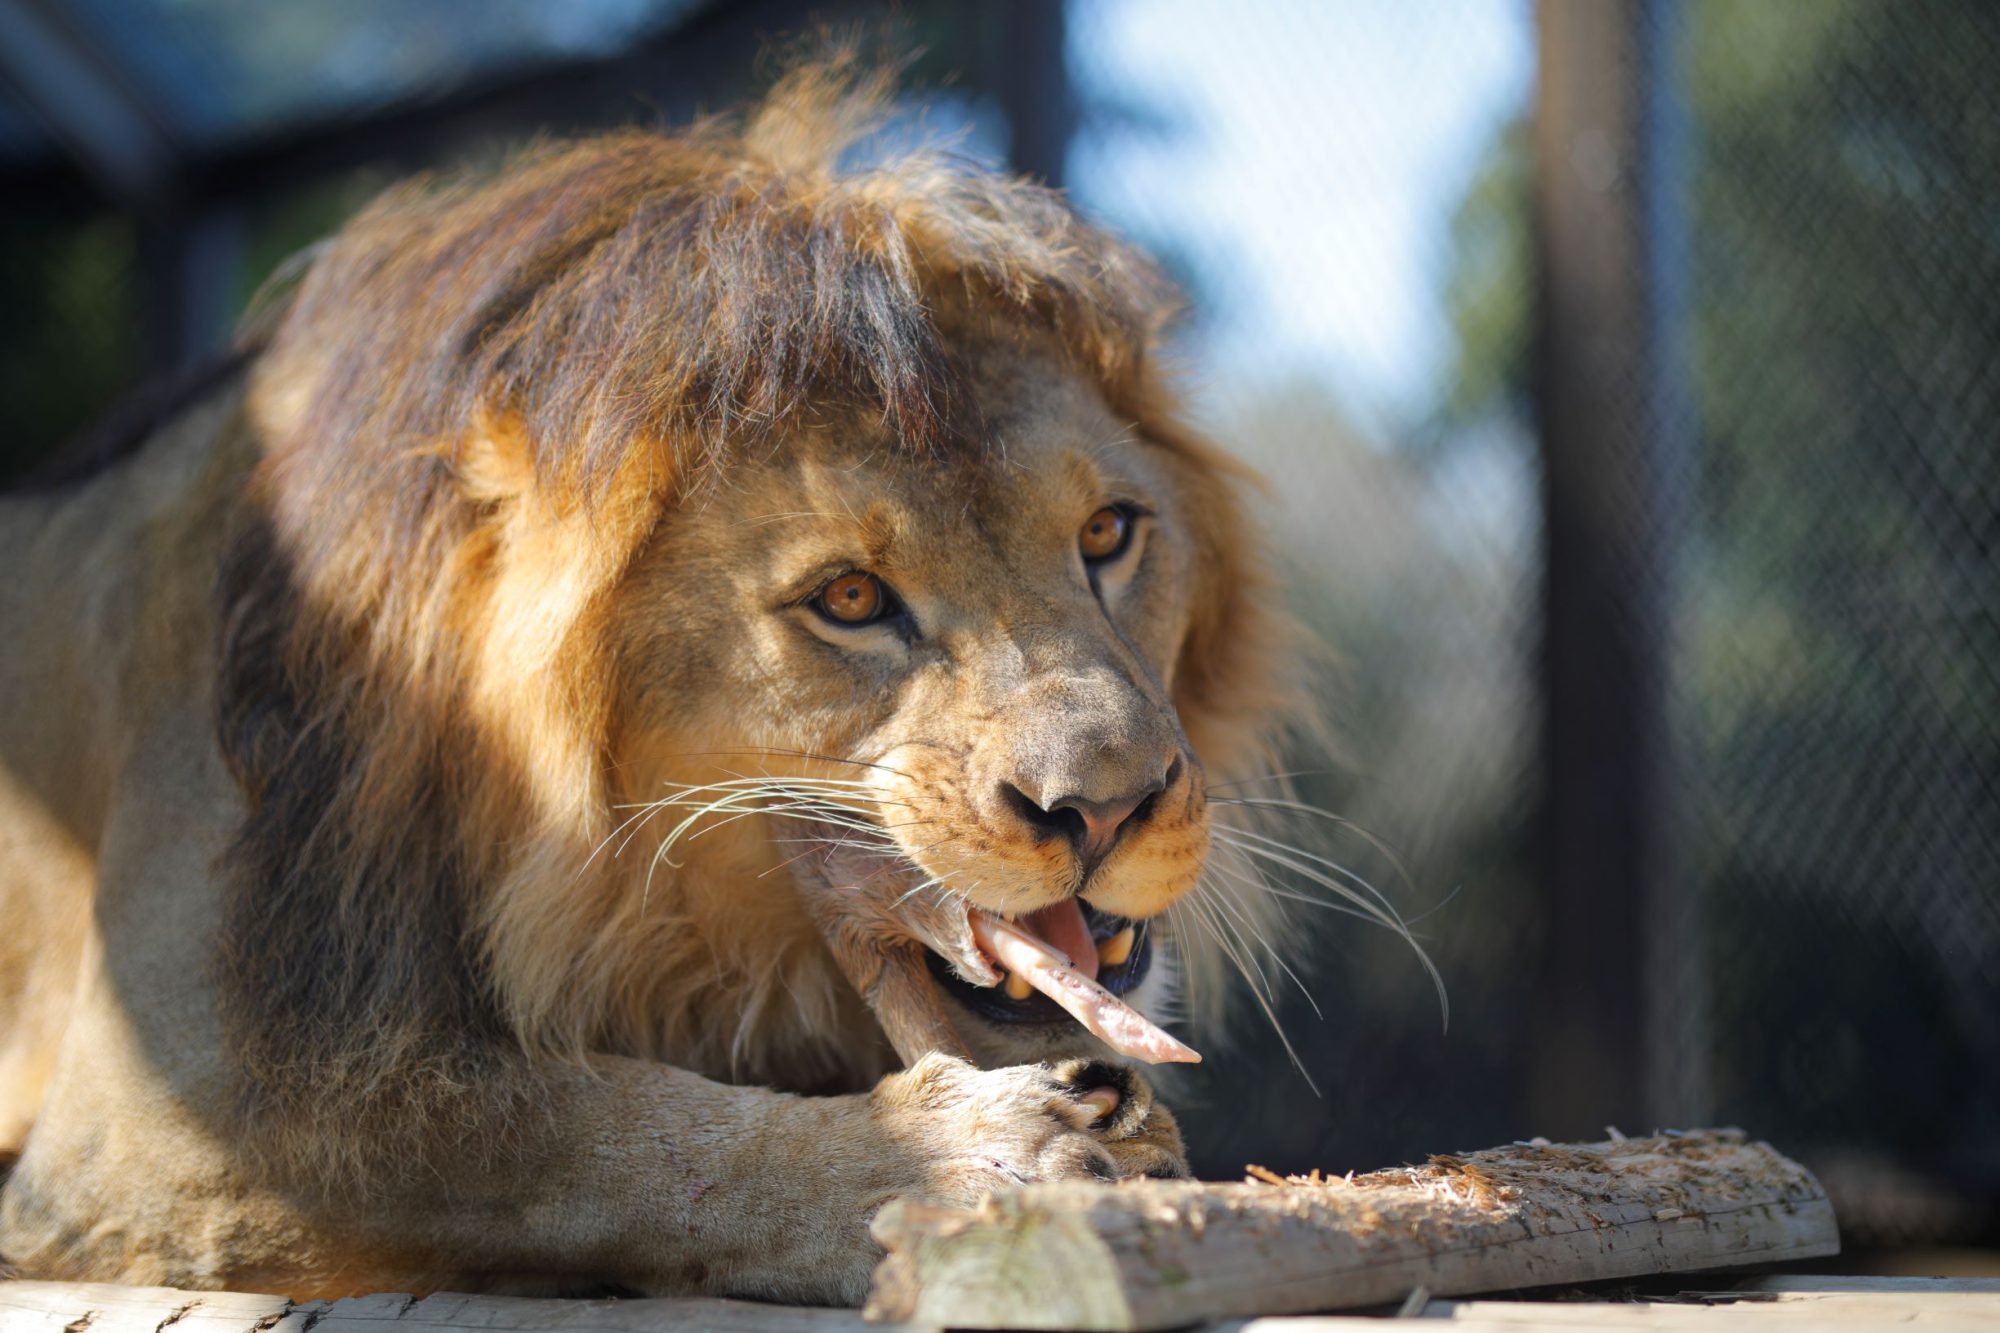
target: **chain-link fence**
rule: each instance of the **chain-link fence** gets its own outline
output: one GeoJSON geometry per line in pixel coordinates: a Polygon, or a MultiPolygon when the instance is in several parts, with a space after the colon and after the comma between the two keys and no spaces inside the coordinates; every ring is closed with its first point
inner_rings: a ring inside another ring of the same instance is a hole
{"type": "MultiPolygon", "coordinates": [[[[1341,1166],[1618,1119],[1736,1121],[1802,1154],[1828,1176],[1855,1244],[1992,1238],[2000,1190],[2000,660],[2000,412],[2000,92],[1987,73],[2000,53],[2000,13],[1979,3],[1767,5],[1751,1],[1550,5],[1517,17],[1538,31],[1535,105],[1498,106],[1449,217],[1419,220],[1439,249],[1410,248],[1456,349],[1421,410],[1357,414],[1352,374],[1249,376],[1230,343],[1256,327],[1193,335],[1231,386],[1215,394],[1217,423],[1280,479],[1309,613],[1346,660],[1335,711],[1350,748],[1310,792],[1400,848],[1418,889],[1407,897],[1454,992],[1450,1035],[1398,947],[1343,924],[1330,933],[1313,986],[1324,1020],[1295,996],[1281,1015],[1325,1096],[1226,1097],[1208,1109],[1212,1171],[1246,1158],[1341,1166]]],[[[1165,58],[1131,72],[1125,6],[1076,4],[1072,60],[1157,116],[1120,114],[1101,135],[1209,138],[1196,152],[1280,160],[1253,143],[1215,144],[1217,132],[1289,133],[1282,169],[1228,199],[1238,214],[1293,205],[1313,173],[1347,170],[1392,189],[1394,167],[1314,138],[1395,142],[1411,102],[1445,99],[1464,27],[1385,47],[1352,10],[1231,11],[1184,58],[1267,70],[1235,90],[1265,105],[1197,121],[1199,99],[1159,81],[1165,58]],[[1349,99],[1336,118],[1290,68],[1371,89],[1355,61],[1386,59],[1407,100],[1349,99]]],[[[1227,312],[1256,242],[1203,199],[1098,186],[1090,174],[1119,162],[1086,125],[1076,188],[1159,247],[1227,312]]],[[[1276,1045],[1250,1038],[1217,1086],[1240,1089],[1261,1070],[1285,1087],[1276,1045]]],[[[1370,283],[1314,284],[1318,258],[1300,255],[1291,299],[1352,300],[1370,283]]],[[[1384,882],[1397,871],[1360,842],[1342,854],[1384,882]]],[[[1356,224],[1324,216],[1321,243],[1339,249],[1356,224]]]]}
{"type": "Polygon", "coordinates": [[[1686,14],[1684,94],[1693,131],[1689,351],[1699,430],[1697,492],[1674,673],[1689,881],[1705,902],[1713,1097],[1730,1115],[1787,1132],[1853,1206],[1848,1222],[1878,1240],[1934,1239],[1993,1224],[2000,1187],[2000,507],[2000,88],[2000,11],[1978,3],[1833,3],[1804,7],[1782,24],[1754,0],[1712,0],[1686,14]]]}
{"type": "MultiPolygon", "coordinates": [[[[1259,504],[1303,615],[1330,648],[1322,699],[1335,733],[1332,750],[1293,755],[1299,798],[1352,821],[1352,829],[1306,814],[1282,815],[1270,832],[1345,866],[1389,895],[1446,981],[1450,1028],[1415,953],[1397,936],[1327,910],[1298,909],[1311,941],[1296,981],[1267,962],[1245,984],[1270,991],[1276,1023],[1244,1004],[1233,1041],[1210,1044],[1202,1080],[1189,1092],[1199,1171],[1227,1178],[1249,1161],[1284,1169],[1363,1167],[1532,1135],[1527,1075],[1537,1030],[1536,976],[1542,940],[1532,838],[1541,796],[1535,671],[1540,527],[1532,423],[1511,377],[1523,365],[1530,298],[1518,123],[1532,94],[1532,26],[1525,8],[1430,5],[1351,7],[1167,5],[1078,0],[1070,5],[1070,61],[1083,113],[1069,178],[1080,204],[1165,257],[1195,303],[1182,335],[1202,416],[1273,483],[1259,504]],[[1490,328],[1486,392],[1454,392],[1458,341],[1490,328]]],[[[1281,890],[1321,901],[1327,893],[1303,877],[1279,875],[1281,890]]]]}

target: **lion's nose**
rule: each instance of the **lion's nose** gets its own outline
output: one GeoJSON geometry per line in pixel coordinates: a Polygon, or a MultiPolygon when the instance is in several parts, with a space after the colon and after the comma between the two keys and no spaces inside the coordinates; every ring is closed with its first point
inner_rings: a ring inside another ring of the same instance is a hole
{"type": "Polygon", "coordinates": [[[1031,793],[1012,783],[1002,784],[1008,801],[1026,822],[1046,835],[1062,836],[1071,844],[1087,873],[1110,854],[1125,831],[1145,823],[1162,792],[1176,780],[1182,763],[1177,756],[1163,775],[1138,788],[1109,798],[1094,799],[1077,792],[1031,793]]]}

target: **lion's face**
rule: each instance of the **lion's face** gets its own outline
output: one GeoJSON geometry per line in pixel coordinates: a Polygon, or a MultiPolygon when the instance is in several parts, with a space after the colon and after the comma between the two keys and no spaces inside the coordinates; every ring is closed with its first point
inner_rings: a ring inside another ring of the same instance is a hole
{"type": "Polygon", "coordinates": [[[231,765],[245,790],[283,805],[236,878],[246,886],[298,879],[336,914],[419,951],[350,985],[400,1015],[413,1035],[464,1025],[467,996],[494,999],[493,1021],[534,1052],[629,1054],[791,1087],[851,1085],[888,1057],[925,1051],[940,979],[972,1012],[1038,986],[1052,1021],[1037,1035],[1016,1011],[1008,1040],[1055,1039],[1056,1004],[1116,1050],[1133,1044],[1077,1010],[1111,998],[1072,983],[1095,962],[1114,997],[1170,953],[1191,1008],[1214,1014],[1243,941],[1273,936],[1279,896],[1260,892],[1224,819],[1212,831],[1231,859],[1194,894],[1211,837],[1208,787],[1258,780],[1299,710],[1294,631],[1264,575],[1231,461],[1182,423],[1153,365],[1173,299],[1151,264],[1037,186],[922,153],[844,171],[877,92],[812,75],[744,123],[679,137],[633,132],[530,153],[496,176],[392,192],[348,224],[255,322],[246,426],[260,452],[232,539],[218,708],[231,765]],[[443,971],[423,963],[440,918],[466,954],[443,971]],[[299,855],[307,835],[344,855],[299,855]]]}
{"type": "MultiPolygon", "coordinates": [[[[1156,916],[1197,882],[1210,836],[1201,769],[1171,702],[1175,661],[1188,625],[1203,477],[1192,462],[1135,435],[1087,382],[1049,357],[987,350],[971,378],[989,438],[948,458],[916,458],[869,437],[833,429],[733,467],[725,482],[670,515],[631,579],[621,650],[629,729],[645,733],[646,781],[712,782],[723,773],[830,772],[857,784],[852,807],[885,829],[898,854],[879,866],[899,884],[942,886],[990,912],[1018,918],[1080,896],[1100,941],[1123,923],[1156,916]]],[[[798,838],[799,827],[773,820],[771,837],[798,838]]],[[[796,844],[774,849],[778,862],[799,854],[796,844]]]]}

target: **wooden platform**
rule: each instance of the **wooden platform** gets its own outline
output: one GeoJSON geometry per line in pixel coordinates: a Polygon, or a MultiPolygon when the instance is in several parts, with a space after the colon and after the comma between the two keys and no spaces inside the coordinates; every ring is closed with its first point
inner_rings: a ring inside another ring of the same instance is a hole
{"type": "MultiPolygon", "coordinates": [[[[421,1300],[389,1294],[299,1305],[275,1296],[20,1281],[0,1283],[0,1330],[10,1333],[439,1333],[445,1330],[586,1333],[635,1333],[640,1330],[801,1333],[882,1333],[897,1326],[866,1322],[858,1312],[707,1299],[587,1301],[436,1295],[421,1300]]],[[[2000,1330],[2000,1279],[1958,1279],[1777,1276],[1691,1287],[1688,1291],[1633,1299],[1592,1299],[1580,1292],[1568,1299],[1436,1301],[1417,1296],[1400,1307],[1364,1315],[1273,1317],[1201,1325],[1203,1333],[1316,1333],[1376,1326],[1396,1315],[1451,1322],[1458,1327],[1489,1329],[1782,1331],[1786,1333],[1909,1325],[1933,1329],[2000,1330]]]]}

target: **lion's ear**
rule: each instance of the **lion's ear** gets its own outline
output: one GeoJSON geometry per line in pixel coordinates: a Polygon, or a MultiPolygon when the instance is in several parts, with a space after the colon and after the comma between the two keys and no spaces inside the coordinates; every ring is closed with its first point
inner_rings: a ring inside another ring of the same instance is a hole
{"type": "Polygon", "coordinates": [[[451,454],[453,473],[466,500],[494,508],[504,540],[557,540],[560,550],[546,553],[562,559],[583,555],[592,564],[623,559],[650,528],[671,488],[672,470],[658,465],[671,452],[660,446],[633,449],[634,462],[595,482],[586,482],[572,466],[550,473],[523,418],[509,410],[482,406],[451,454]]]}
{"type": "Polygon", "coordinates": [[[525,427],[516,413],[482,406],[476,413],[471,428],[458,444],[454,457],[454,471],[467,497],[477,502],[502,502],[522,499],[537,492],[539,484],[534,453],[525,427]]]}
{"type": "Polygon", "coordinates": [[[454,476],[465,500],[481,507],[464,549],[478,554],[456,565],[467,577],[468,623],[482,626],[470,640],[468,710],[481,735],[511,764],[544,818],[583,829],[605,809],[596,770],[606,725],[608,658],[602,641],[611,592],[657,520],[661,497],[642,468],[626,468],[587,493],[547,468],[527,423],[513,413],[482,409],[452,456],[454,476]]]}
{"type": "Polygon", "coordinates": [[[463,498],[487,511],[479,523],[500,554],[498,569],[505,583],[546,582],[577,591],[599,588],[621,568],[656,520],[663,495],[655,477],[643,467],[627,467],[589,488],[569,474],[550,475],[526,423],[513,412],[483,406],[451,454],[452,471],[463,498]]]}

